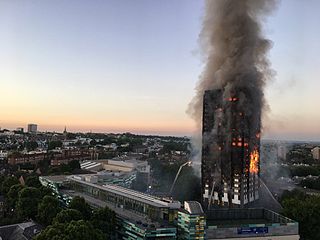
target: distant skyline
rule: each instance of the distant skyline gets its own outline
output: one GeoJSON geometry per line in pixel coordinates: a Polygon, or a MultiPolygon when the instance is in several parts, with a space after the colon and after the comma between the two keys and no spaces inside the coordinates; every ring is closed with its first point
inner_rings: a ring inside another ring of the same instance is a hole
{"type": "MultiPolygon", "coordinates": [[[[93,1],[79,0],[39,1],[3,0],[0,4],[0,84],[0,127],[12,129],[19,127],[26,127],[28,123],[37,123],[40,131],[51,130],[62,132],[65,125],[69,131],[118,132],[126,132],[169,135],[191,135],[194,130],[194,122],[186,113],[187,106],[195,93],[194,89],[203,68],[203,64],[199,51],[198,40],[204,8],[204,1],[184,0],[171,0],[155,1],[141,0],[135,1],[125,0],[93,1]]],[[[270,107],[268,117],[264,122],[264,138],[303,140],[320,140],[320,114],[318,105],[320,53],[320,29],[317,25],[320,21],[320,2],[316,0],[303,1],[297,0],[282,0],[277,10],[265,23],[265,35],[275,43],[270,52],[270,61],[276,73],[275,80],[267,85],[266,97],[270,107]]]]}

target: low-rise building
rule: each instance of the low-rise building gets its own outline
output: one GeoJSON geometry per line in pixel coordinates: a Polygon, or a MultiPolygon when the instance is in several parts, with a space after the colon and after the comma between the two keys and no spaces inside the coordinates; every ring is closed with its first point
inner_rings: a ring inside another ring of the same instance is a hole
{"type": "Polygon", "coordinates": [[[117,218],[117,226],[116,230],[119,239],[163,239],[172,240],[176,239],[177,231],[174,222],[177,216],[177,212],[181,205],[178,201],[167,200],[158,198],[129,189],[110,184],[104,184],[95,181],[93,182],[86,176],[77,175],[75,176],[53,176],[39,177],[40,181],[43,185],[51,188],[61,201],[67,205],[74,196],[81,196],[92,206],[96,208],[107,207],[115,211],[117,218]]]}
{"type": "Polygon", "coordinates": [[[84,160],[89,159],[91,155],[91,153],[89,150],[75,149],[65,149],[63,150],[62,150],[55,152],[52,159],[51,160],[51,165],[54,166],[58,166],[62,164],[67,164],[72,161],[75,160],[81,161],[84,160]]]}
{"type": "Polygon", "coordinates": [[[17,224],[2,226],[0,226],[0,239],[3,240],[30,240],[34,238],[37,234],[39,234],[43,227],[33,222],[25,222],[17,224]]]}
{"type": "Polygon", "coordinates": [[[8,164],[12,165],[23,164],[36,164],[40,161],[42,161],[46,158],[47,154],[46,152],[28,152],[30,153],[20,154],[14,154],[10,156],[8,156],[8,164]]]}

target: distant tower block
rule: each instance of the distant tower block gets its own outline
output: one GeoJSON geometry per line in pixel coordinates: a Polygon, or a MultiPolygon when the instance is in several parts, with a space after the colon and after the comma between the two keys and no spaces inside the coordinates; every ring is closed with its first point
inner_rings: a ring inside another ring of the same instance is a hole
{"type": "Polygon", "coordinates": [[[37,124],[28,124],[27,128],[29,133],[36,133],[37,131],[37,124]]]}
{"type": "Polygon", "coordinates": [[[67,134],[68,134],[66,126],[65,127],[63,133],[63,137],[64,135],[66,141],[67,138],[67,134]]]}
{"type": "Polygon", "coordinates": [[[201,177],[202,185],[202,203],[205,208],[220,207],[245,207],[245,205],[258,199],[259,177],[260,169],[259,164],[260,146],[260,113],[257,113],[259,116],[253,116],[242,110],[241,101],[240,97],[235,94],[227,98],[223,95],[223,90],[214,90],[206,91],[204,95],[203,104],[202,155],[201,177]]]}

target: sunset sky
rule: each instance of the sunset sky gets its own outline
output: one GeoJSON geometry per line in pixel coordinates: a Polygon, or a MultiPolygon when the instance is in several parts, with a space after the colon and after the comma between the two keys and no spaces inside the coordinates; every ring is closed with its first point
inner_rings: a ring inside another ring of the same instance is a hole
{"type": "MultiPolygon", "coordinates": [[[[195,130],[193,121],[186,113],[187,106],[195,93],[194,89],[203,68],[203,62],[199,53],[198,36],[201,29],[201,21],[204,11],[204,2],[199,0],[163,0],[159,1],[141,0],[110,0],[106,1],[94,0],[33,0],[29,1],[15,0],[1,0],[0,8],[0,127],[7,128],[26,127],[26,123],[37,123],[41,131],[50,130],[63,131],[64,125],[70,131],[126,132],[179,135],[189,135],[195,130]]],[[[320,0],[282,0],[276,12],[266,20],[264,30],[266,36],[273,41],[274,46],[270,52],[270,61],[276,73],[274,81],[270,82],[266,90],[266,95],[270,110],[264,122],[264,137],[276,139],[320,140],[320,114],[319,107],[320,83],[319,79],[320,65],[320,16],[318,12],[320,8],[320,0]]]]}

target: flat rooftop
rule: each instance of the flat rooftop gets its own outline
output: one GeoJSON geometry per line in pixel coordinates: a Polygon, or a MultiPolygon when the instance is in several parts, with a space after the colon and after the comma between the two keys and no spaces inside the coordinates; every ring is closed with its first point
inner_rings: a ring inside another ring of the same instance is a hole
{"type": "Polygon", "coordinates": [[[40,178],[46,179],[50,181],[57,182],[62,182],[68,179],[66,178],[71,175],[53,175],[51,176],[40,176],[40,178]]]}
{"type": "Polygon", "coordinates": [[[263,225],[281,224],[283,225],[293,223],[297,223],[290,219],[270,210],[262,208],[240,208],[236,209],[214,209],[207,211],[207,226],[227,227],[238,226],[246,225],[246,226],[250,225],[265,224],[263,225]]]}
{"type": "Polygon", "coordinates": [[[99,185],[75,178],[74,176],[68,176],[67,179],[71,181],[77,182],[82,184],[90,186],[109,192],[138,201],[150,205],[161,208],[169,208],[178,209],[182,206],[181,205],[179,201],[166,201],[164,200],[148,194],[146,194],[136,191],[119,186],[110,184],[99,185]]]}
{"type": "Polygon", "coordinates": [[[71,190],[62,190],[63,193],[72,197],[77,196],[83,197],[85,200],[87,202],[92,206],[96,208],[103,208],[107,206],[109,208],[114,211],[117,215],[134,223],[141,223],[139,227],[146,229],[149,227],[147,226],[153,226],[157,228],[168,227],[173,227],[164,222],[162,223],[152,221],[148,218],[147,218],[143,215],[121,208],[117,207],[113,204],[95,198],[83,193],[71,190]]]}

